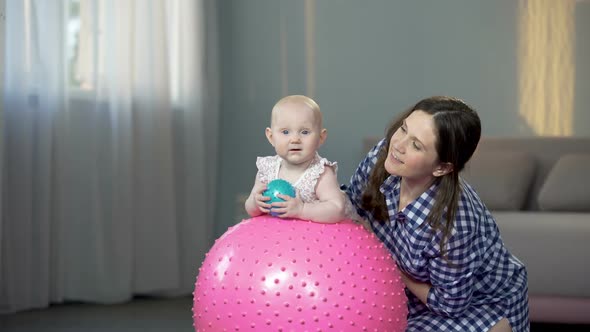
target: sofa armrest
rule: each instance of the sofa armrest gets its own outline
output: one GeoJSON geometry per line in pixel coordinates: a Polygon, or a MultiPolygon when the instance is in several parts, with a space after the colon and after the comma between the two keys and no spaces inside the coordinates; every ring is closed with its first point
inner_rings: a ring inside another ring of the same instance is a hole
{"type": "Polygon", "coordinates": [[[590,213],[535,212],[527,211],[514,212],[498,211],[491,211],[500,229],[502,238],[508,250],[526,265],[529,277],[529,294],[553,296],[553,295],[579,297],[590,297],[590,213]]]}

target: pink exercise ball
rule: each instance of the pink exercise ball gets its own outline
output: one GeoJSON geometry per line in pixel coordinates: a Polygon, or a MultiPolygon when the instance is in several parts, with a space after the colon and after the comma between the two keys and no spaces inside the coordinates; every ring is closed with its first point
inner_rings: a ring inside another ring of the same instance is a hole
{"type": "Polygon", "coordinates": [[[349,221],[332,224],[324,224],[292,219],[282,219],[266,215],[245,220],[231,228],[217,240],[208,253],[199,271],[193,295],[193,323],[196,331],[381,331],[393,332],[405,330],[407,323],[406,296],[399,272],[389,252],[377,238],[359,225],[349,221]]]}

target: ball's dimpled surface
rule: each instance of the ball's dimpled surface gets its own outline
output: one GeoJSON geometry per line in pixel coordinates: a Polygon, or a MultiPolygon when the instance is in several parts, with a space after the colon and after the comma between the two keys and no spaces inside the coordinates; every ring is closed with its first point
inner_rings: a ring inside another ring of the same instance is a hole
{"type": "MultiPolygon", "coordinates": [[[[263,192],[263,196],[267,196],[270,197],[269,204],[276,202],[280,202],[285,201],[276,195],[278,194],[286,195],[288,196],[295,197],[296,193],[294,188],[288,181],[281,179],[276,179],[271,181],[267,185],[267,189],[263,192]]],[[[272,211],[272,207],[270,213],[273,216],[277,216],[278,214],[272,211]]]]}
{"type": "Polygon", "coordinates": [[[406,326],[407,307],[403,284],[396,266],[388,251],[374,235],[367,232],[363,227],[348,221],[332,224],[323,224],[299,220],[275,218],[265,215],[243,221],[230,229],[218,239],[208,253],[199,271],[193,295],[193,323],[196,331],[404,331],[406,326]]]}

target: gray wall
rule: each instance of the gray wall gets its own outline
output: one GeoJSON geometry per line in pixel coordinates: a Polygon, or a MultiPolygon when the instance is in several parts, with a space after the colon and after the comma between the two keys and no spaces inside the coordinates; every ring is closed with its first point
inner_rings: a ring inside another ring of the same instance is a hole
{"type": "MultiPolygon", "coordinates": [[[[224,0],[219,3],[222,81],[219,176],[218,183],[217,230],[218,236],[238,221],[236,217],[243,212],[236,202],[236,196],[249,193],[254,180],[256,157],[275,153],[263,135],[272,106],[282,95],[299,93],[314,96],[323,110],[329,139],[319,152],[329,159],[339,161],[339,182],[346,183],[362,156],[362,139],[367,136],[381,135],[389,121],[397,114],[421,98],[432,95],[455,95],[476,107],[482,119],[484,136],[527,136],[534,135],[518,113],[518,1],[428,0],[404,1],[380,0],[317,0],[301,1],[279,0],[224,0]]],[[[590,60],[590,3],[578,1],[575,13],[575,65],[574,136],[590,136],[590,101],[589,96],[590,60]]]]}

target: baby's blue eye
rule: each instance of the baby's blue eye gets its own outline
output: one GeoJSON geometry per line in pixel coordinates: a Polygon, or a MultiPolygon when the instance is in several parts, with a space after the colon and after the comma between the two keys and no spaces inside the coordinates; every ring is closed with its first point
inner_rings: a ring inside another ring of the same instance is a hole
{"type": "Polygon", "coordinates": [[[288,130],[282,130],[281,133],[286,135],[290,133],[289,132],[288,130]]]}
{"type": "Polygon", "coordinates": [[[304,135],[307,135],[311,132],[308,130],[303,130],[301,133],[304,135]]]}

